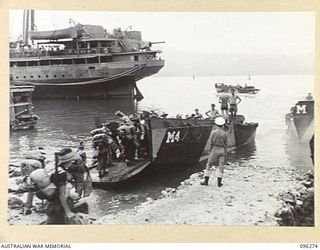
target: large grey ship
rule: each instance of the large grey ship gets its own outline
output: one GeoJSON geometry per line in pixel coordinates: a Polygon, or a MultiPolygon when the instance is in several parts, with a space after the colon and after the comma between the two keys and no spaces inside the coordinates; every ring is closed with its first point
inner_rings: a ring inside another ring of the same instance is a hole
{"type": "Polygon", "coordinates": [[[73,22],[73,26],[63,29],[48,31],[36,31],[34,21],[34,10],[24,10],[23,39],[15,42],[10,42],[10,81],[15,85],[22,85],[31,84],[35,86],[34,99],[72,98],[79,99],[117,97],[127,96],[141,98],[141,94],[136,86],[136,81],[157,73],[164,65],[164,61],[159,56],[160,51],[151,49],[153,42],[143,41],[140,31],[114,29],[112,33],[108,33],[102,26],[77,24],[73,22]]]}

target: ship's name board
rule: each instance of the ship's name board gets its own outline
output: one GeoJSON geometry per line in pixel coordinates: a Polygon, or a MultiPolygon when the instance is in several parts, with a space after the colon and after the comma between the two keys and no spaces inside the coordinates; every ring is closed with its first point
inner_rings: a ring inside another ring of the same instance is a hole
{"type": "Polygon", "coordinates": [[[180,140],[180,131],[168,131],[167,134],[166,143],[172,143],[179,142],[180,140]]]}
{"type": "Polygon", "coordinates": [[[296,113],[299,114],[306,114],[307,112],[307,105],[305,104],[303,105],[296,105],[296,113]]]}

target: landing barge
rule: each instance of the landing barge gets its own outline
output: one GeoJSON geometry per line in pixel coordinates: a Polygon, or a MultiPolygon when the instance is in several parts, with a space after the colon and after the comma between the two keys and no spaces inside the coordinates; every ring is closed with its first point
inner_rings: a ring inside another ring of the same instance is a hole
{"type": "MultiPolygon", "coordinates": [[[[140,173],[147,168],[154,167],[163,167],[165,166],[174,167],[178,165],[185,165],[199,162],[200,158],[204,160],[208,153],[208,139],[212,129],[217,128],[213,120],[182,119],[168,118],[150,118],[147,122],[147,130],[149,141],[149,157],[146,159],[141,159],[133,165],[129,166],[124,162],[114,162],[112,167],[108,168],[108,174],[101,178],[98,175],[97,171],[93,170],[91,171],[93,183],[98,184],[113,184],[122,182],[140,173]]],[[[226,129],[228,133],[230,141],[230,148],[239,147],[254,142],[256,129],[259,123],[246,123],[243,116],[238,116],[235,122],[229,125],[226,129]]]]}
{"type": "Polygon", "coordinates": [[[217,93],[225,92],[226,93],[231,93],[231,90],[234,89],[237,93],[242,94],[256,94],[261,90],[259,89],[258,89],[253,86],[249,86],[245,85],[246,86],[236,85],[228,85],[221,83],[216,83],[215,86],[217,93]]]}
{"type": "Polygon", "coordinates": [[[314,100],[303,100],[305,101],[300,101],[295,104],[296,105],[291,108],[291,113],[286,114],[286,123],[288,127],[288,129],[294,137],[298,138],[301,141],[310,141],[314,133],[314,100]]]}

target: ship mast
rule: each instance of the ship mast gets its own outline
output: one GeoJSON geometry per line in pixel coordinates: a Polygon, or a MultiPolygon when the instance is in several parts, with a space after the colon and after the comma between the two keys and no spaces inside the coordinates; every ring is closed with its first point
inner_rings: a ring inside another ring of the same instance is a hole
{"type": "Polygon", "coordinates": [[[34,10],[24,10],[23,13],[23,43],[27,45],[28,43],[29,45],[29,31],[33,31],[35,27],[34,20],[34,10]]]}

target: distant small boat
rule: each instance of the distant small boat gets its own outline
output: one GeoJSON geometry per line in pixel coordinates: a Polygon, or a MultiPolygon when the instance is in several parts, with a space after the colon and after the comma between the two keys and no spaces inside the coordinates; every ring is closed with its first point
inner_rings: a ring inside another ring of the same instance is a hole
{"type": "Polygon", "coordinates": [[[29,85],[19,86],[12,85],[10,88],[10,130],[21,130],[33,128],[37,122],[39,118],[32,110],[33,109],[32,104],[32,94],[34,90],[34,87],[29,85]]]}
{"type": "Polygon", "coordinates": [[[236,85],[228,85],[221,83],[215,83],[215,86],[217,93],[225,92],[226,93],[231,93],[231,90],[234,89],[237,93],[250,94],[256,94],[261,90],[259,89],[258,89],[253,86],[249,86],[245,85],[246,86],[236,85]]]}

